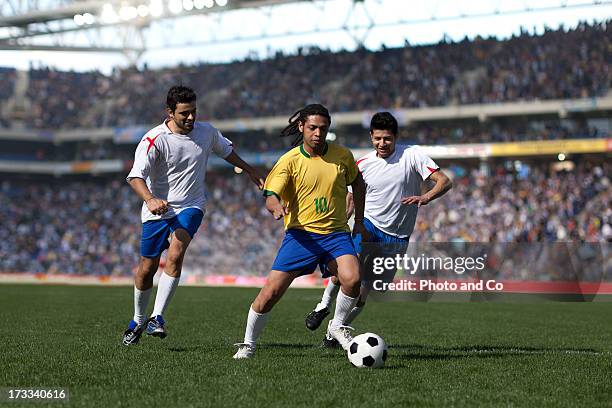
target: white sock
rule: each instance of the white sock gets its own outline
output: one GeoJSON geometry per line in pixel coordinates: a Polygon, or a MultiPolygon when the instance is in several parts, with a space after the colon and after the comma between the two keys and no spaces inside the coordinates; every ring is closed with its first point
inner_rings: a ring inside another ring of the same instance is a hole
{"type": "Polygon", "coordinates": [[[331,327],[335,327],[343,325],[349,313],[353,308],[356,304],[358,297],[353,298],[346,295],[340,290],[337,297],[334,317],[331,324],[331,327]]]}
{"type": "Polygon", "coordinates": [[[364,305],[360,306],[356,306],[352,308],[347,317],[345,320],[345,325],[350,325],[355,318],[360,314],[363,309],[364,305]]]}
{"type": "Polygon", "coordinates": [[[146,319],[146,311],[152,289],[142,290],[137,289],[135,285],[134,290],[134,314],[133,319],[138,325],[142,325],[146,319]]]}
{"type": "Polygon", "coordinates": [[[247,323],[245,333],[244,339],[244,343],[254,346],[258,337],[265,326],[267,322],[269,317],[269,313],[259,313],[255,312],[251,306],[248,313],[247,323]]]}
{"type": "Polygon", "coordinates": [[[336,297],[341,285],[335,285],[331,279],[330,279],[325,289],[320,303],[319,302],[315,308],[315,311],[319,311],[325,308],[330,306],[333,298],[336,297]]]}
{"type": "Polygon", "coordinates": [[[180,277],[172,277],[168,275],[163,271],[158,282],[158,287],[155,302],[154,310],[151,316],[163,315],[163,313],[167,307],[179,283],[180,277]]]}

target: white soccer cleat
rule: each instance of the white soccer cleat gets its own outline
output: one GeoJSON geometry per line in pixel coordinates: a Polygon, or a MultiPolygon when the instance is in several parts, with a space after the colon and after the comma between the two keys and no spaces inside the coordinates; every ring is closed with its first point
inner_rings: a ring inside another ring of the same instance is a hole
{"type": "Polygon", "coordinates": [[[237,343],[233,345],[240,347],[238,349],[238,350],[233,356],[234,359],[248,359],[254,356],[256,348],[256,346],[255,345],[251,345],[247,343],[237,343]]]}
{"type": "Polygon", "coordinates": [[[340,345],[344,350],[348,350],[350,344],[353,339],[352,335],[351,335],[350,331],[354,330],[354,328],[349,326],[342,325],[333,327],[332,324],[333,320],[328,323],[327,338],[332,338],[338,341],[340,345]]]}

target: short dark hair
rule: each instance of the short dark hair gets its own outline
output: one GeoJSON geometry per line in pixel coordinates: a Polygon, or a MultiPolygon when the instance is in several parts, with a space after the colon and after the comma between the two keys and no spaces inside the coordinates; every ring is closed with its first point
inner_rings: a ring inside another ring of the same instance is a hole
{"type": "Polygon", "coordinates": [[[370,125],[370,132],[373,132],[375,130],[387,130],[391,132],[395,137],[398,133],[398,123],[394,116],[389,112],[378,112],[372,117],[370,125]]]}
{"type": "Polygon", "coordinates": [[[190,103],[196,101],[197,97],[193,89],[180,85],[174,86],[169,89],[167,96],[166,104],[167,108],[174,112],[178,103],[190,103]]]}
{"type": "Polygon", "coordinates": [[[308,116],[317,115],[325,117],[328,121],[328,124],[331,125],[331,117],[327,108],[320,104],[310,104],[293,113],[289,120],[289,124],[281,132],[280,136],[285,137],[289,136],[294,138],[292,145],[297,146],[301,144],[303,140],[303,135],[299,130],[298,124],[301,123],[303,126],[307,120],[308,116]]]}

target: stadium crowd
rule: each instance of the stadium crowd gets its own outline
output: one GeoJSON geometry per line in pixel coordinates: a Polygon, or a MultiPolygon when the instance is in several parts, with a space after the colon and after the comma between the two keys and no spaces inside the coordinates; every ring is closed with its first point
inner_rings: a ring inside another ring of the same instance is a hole
{"type": "MultiPolygon", "coordinates": [[[[448,173],[454,174],[455,188],[446,196],[421,209],[411,242],[554,242],[561,241],[612,242],[612,193],[609,164],[597,164],[585,162],[568,171],[551,171],[548,164],[524,165],[520,171],[502,166],[492,168],[491,175],[485,176],[476,169],[451,166],[448,173]]],[[[12,180],[4,177],[0,182],[0,205],[4,209],[3,220],[0,226],[0,272],[36,272],[130,276],[138,261],[140,225],[140,201],[122,179],[91,179],[87,181],[52,180],[46,183],[35,180],[12,180]]],[[[282,223],[273,219],[265,210],[263,199],[244,175],[237,176],[229,170],[209,172],[207,213],[185,260],[184,270],[199,274],[263,275],[267,273],[283,235],[282,223]]]]}
{"type": "MultiPolygon", "coordinates": [[[[437,145],[471,143],[483,143],[517,141],[554,140],[588,138],[611,138],[610,131],[603,126],[598,128],[591,126],[584,119],[576,118],[569,119],[527,120],[513,117],[492,119],[482,123],[475,120],[413,123],[400,129],[400,144],[437,145]]],[[[110,139],[72,141],[56,143],[49,141],[6,143],[0,154],[0,159],[14,160],[61,161],[118,160],[129,162],[134,158],[135,143],[116,142],[110,139]]],[[[277,156],[289,149],[291,140],[279,137],[278,132],[251,131],[247,132],[224,132],[241,154],[254,153],[271,153],[277,156]]],[[[334,129],[337,143],[353,148],[371,148],[371,143],[367,130],[359,125],[334,129]]]]}
{"type": "Polygon", "coordinates": [[[455,178],[453,190],[443,199],[437,200],[421,211],[411,240],[442,242],[452,240],[460,240],[470,242],[544,242],[567,241],[602,242],[612,240],[612,188],[609,177],[611,168],[608,164],[597,165],[583,162],[571,171],[550,172],[546,164],[531,166],[522,163],[523,169],[513,169],[509,171],[503,166],[494,168],[488,177],[476,169],[471,169],[462,177],[455,178]]]}
{"type": "MultiPolygon", "coordinates": [[[[589,138],[605,138],[610,137],[610,132],[590,126],[585,122],[580,120],[546,120],[528,121],[515,118],[510,120],[506,118],[495,120],[489,120],[485,122],[471,121],[424,122],[412,123],[405,127],[400,128],[400,143],[424,145],[437,145],[471,143],[491,143],[517,141],[551,140],[589,138]]],[[[366,129],[353,129],[349,132],[338,132],[338,142],[351,147],[371,147],[371,142],[366,129]]]]}
{"type": "MultiPolygon", "coordinates": [[[[286,101],[291,100],[301,104],[311,101],[321,102],[335,112],[480,103],[603,96],[610,90],[610,49],[612,45],[608,21],[594,24],[581,23],[574,29],[547,30],[541,36],[525,32],[503,41],[492,38],[468,40],[453,43],[444,41],[434,45],[384,49],[379,51],[330,52],[314,48],[303,49],[296,55],[287,56],[280,54],[265,60],[248,59],[226,64],[204,64],[152,70],[145,67],[116,70],[110,77],[97,72],[82,73],[62,72],[47,68],[30,69],[27,94],[33,108],[27,126],[50,129],[83,127],[145,125],[159,123],[164,116],[163,100],[167,89],[176,82],[193,86],[200,97],[201,116],[214,119],[290,115],[286,101]],[[149,101],[161,101],[156,107],[149,101]]],[[[12,81],[1,81],[0,98],[9,92],[12,81]]],[[[0,72],[3,77],[12,73],[0,72]]]]}
{"type": "Polygon", "coordinates": [[[9,116],[7,109],[1,109],[5,106],[5,102],[13,95],[14,91],[14,85],[16,81],[17,71],[13,68],[8,68],[0,67],[0,127],[10,127],[9,116]]]}

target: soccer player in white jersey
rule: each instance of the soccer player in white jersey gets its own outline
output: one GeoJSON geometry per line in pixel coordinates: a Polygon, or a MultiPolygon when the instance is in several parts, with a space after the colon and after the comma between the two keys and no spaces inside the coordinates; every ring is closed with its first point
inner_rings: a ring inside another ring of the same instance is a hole
{"type": "MultiPolygon", "coordinates": [[[[370,136],[374,150],[356,161],[367,187],[364,216],[364,224],[369,234],[369,242],[381,244],[380,246],[392,247],[398,253],[405,253],[416,220],[418,208],[443,195],[452,187],[451,181],[429,157],[418,146],[398,145],[398,122],[389,112],[379,112],[372,117],[370,127],[370,136]],[[421,195],[421,185],[423,180],[432,180],[436,184],[427,192],[421,195]]],[[[305,322],[308,329],[316,330],[329,312],[329,307],[338,290],[337,279],[332,277],[324,292],[322,299],[307,317],[305,322]]],[[[371,287],[367,274],[362,270],[362,284],[359,300],[346,319],[344,324],[349,325],[359,314],[362,310],[371,287]]],[[[367,254],[362,252],[359,235],[354,241],[357,251],[361,252],[362,266],[367,254]]],[[[334,346],[335,342],[328,335],[324,341],[324,346],[334,346]]],[[[392,279],[396,271],[394,269],[390,278],[392,279]]]]}
{"type": "Polygon", "coordinates": [[[136,345],[145,329],[147,334],[161,338],[167,336],[163,315],[179,282],[183,260],[187,247],[200,226],[205,210],[205,182],[208,157],[213,152],[235,166],[242,168],[259,188],[263,188],[264,181],[257,171],[244,161],[234,152],[232,143],[208,122],[196,122],[196,94],[192,89],[182,86],[174,86],[168,91],[166,104],[168,117],[163,123],[147,132],[137,147],[133,166],[127,177],[128,183],[143,201],[141,213],[142,222],[141,257],[135,278],[134,299],[134,315],[123,337],[123,345],[136,345]],[[150,318],[146,319],[146,311],[153,284],[153,278],[158,269],[161,253],[168,248],[165,270],[160,277],[153,312],[150,318]]]}

